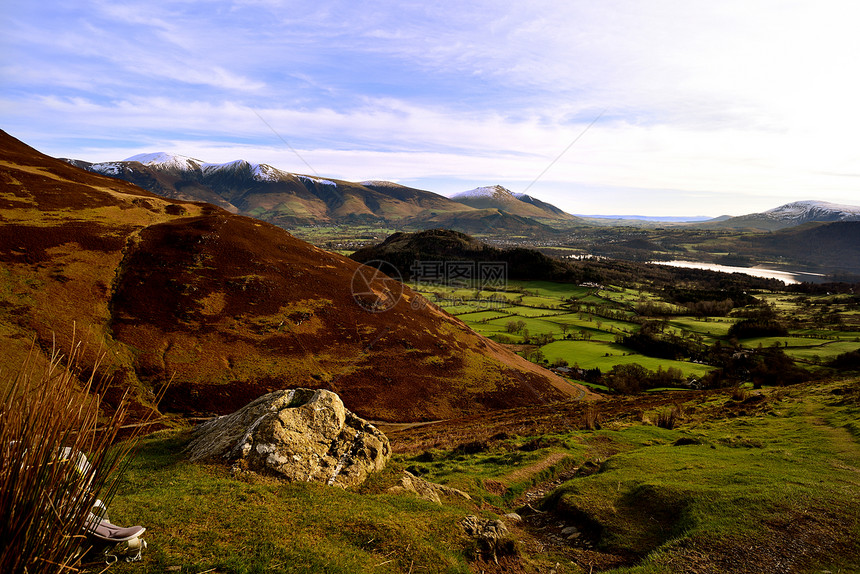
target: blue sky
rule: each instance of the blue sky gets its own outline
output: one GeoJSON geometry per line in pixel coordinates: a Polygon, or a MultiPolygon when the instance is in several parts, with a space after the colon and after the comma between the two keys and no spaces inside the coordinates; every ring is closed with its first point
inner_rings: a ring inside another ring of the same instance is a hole
{"type": "Polygon", "coordinates": [[[203,1],[78,0],[74,2],[6,0],[0,6],[5,28],[0,44],[0,128],[49,155],[96,161],[118,160],[143,152],[166,151],[213,162],[247,159],[296,172],[350,180],[385,179],[446,194],[494,183],[529,193],[575,214],[740,215],[807,198],[860,205],[860,87],[854,62],[860,50],[860,5],[853,1],[669,0],[359,2],[255,0],[203,1]]]}

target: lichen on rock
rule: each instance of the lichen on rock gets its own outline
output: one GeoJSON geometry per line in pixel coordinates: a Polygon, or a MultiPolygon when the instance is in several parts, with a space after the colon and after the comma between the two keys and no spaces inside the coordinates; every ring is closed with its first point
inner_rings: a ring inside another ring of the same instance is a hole
{"type": "Polygon", "coordinates": [[[274,474],[290,481],[313,481],[344,487],[361,484],[371,472],[380,471],[391,457],[390,445],[386,436],[374,426],[346,409],[338,395],[330,391],[299,388],[276,391],[258,398],[236,412],[207,421],[197,427],[186,451],[192,461],[207,459],[224,459],[233,462],[234,471],[274,474]]]}

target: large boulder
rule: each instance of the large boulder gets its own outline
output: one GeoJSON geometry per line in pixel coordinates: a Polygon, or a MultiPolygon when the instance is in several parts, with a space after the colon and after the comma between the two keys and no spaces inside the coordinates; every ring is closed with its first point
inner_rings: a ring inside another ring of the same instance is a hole
{"type": "Polygon", "coordinates": [[[361,484],[371,472],[381,470],[391,456],[390,444],[386,436],[374,426],[346,409],[337,394],[330,391],[299,388],[272,392],[255,400],[236,412],[207,421],[197,427],[187,451],[191,460],[212,459],[226,459],[233,462],[233,471],[244,472],[274,473],[290,481],[313,481],[345,487],[361,484]]]}

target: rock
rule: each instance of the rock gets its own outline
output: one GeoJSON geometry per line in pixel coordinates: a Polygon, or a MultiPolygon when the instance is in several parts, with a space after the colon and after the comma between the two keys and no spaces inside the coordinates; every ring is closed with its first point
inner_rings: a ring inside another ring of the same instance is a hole
{"type": "Polygon", "coordinates": [[[502,517],[511,521],[512,522],[520,522],[523,520],[521,516],[515,512],[511,512],[511,513],[506,514],[502,517]]]}
{"type": "Polygon", "coordinates": [[[566,527],[561,530],[561,534],[566,536],[571,534],[578,533],[578,529],[574,526],[568,526],[570,527],[566,527]]]}
{"type": "Polygon", "coordinates": [[[234,462],[234,472],[246,471],[276,474],[290,481],[312,481],[345,487],[361,484],[371,472],[382,470],[391,456],[390,444],[386,436],[374,426],[347,410],[338,396],[329,390],[298,389],[276,391],[260,397],[234,413],[216,418],[199,425],[187,450],[191,461],[206,459],[226,459],[234,462]]]}
{"type": "Polygon", "coordinates": [[[499,556],[516,554],[516,547],[514,541],[510,536],[506,525],[500,520],[484,519],[473,515],[465,517],[459,524],[465,533],[477,541],[479,554],[490,555],[497,564],[499,556]]]}
{"type": "Polygon", "coordinates": [[[454,488],[430,482],[416,476],[407,471],[404,471],[399,484],[388,489],[389,492],[394,493],[407,492],[415,494],[420,498],[441,504],[441,496],[455,496],[469,500],[471,500],[470,495],[464,492],[454,488]]]}

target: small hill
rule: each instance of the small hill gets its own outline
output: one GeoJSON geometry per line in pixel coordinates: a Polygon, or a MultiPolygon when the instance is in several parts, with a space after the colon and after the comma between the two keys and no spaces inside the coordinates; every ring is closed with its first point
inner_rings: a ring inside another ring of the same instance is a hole
{"type": "Polygon", "coordinates": [[[503,210],[494,208],[475,209],[465,212],[456,212],[442,213],[432,212],[426,217],[417,217],[407,220],[404,225],[405,229],[416,230],[423,230],[435,228],[444,228],[456,230],[465,233],[479,235],[497,235],[501,234],[531,236],[551,236],[556,234],[557,230],[549,225],[546,219],[542,221],[529,217],[515,215],[503,210]]]}
{"type": "Polygon", "coordinates": [[[860,221],[860,206],[843,205],[820,201],[800,201],[783,205],[764,212],[729,218],[719,221],[704,222],[704,225],[723,228],[754,229],[772,231],[815,222],[860,221]]]}
{"type": "Polygon", "coordinates": [[[412,278],[414,261],[495,263],[502,262],[505,266],[507,278],[513,279],[536,280],[581,281],[586,277],[585,272],[557,259],[552,258],[532,249],[519,248],[501,249],[486,244],[460,232],[444,229],[433,229],[414,233],[395,233],[378,245],[363,248],[352,254],[351,258],[359,262],[384,261],[396,267],[404,278],[412,278]]]}
{"type": "Polygon", "coordinates": [[[547,220],[554,220],[570,222],[583,222],[580,219],[552,205],[525,194],[516,194],[499,185],[480,187],[452,195],[449,199],[477,209],[496,209],[512,215],[547,220]]]}
{"type": "MultiPolygon", "coordinates": [[[[89,172],[44,155],[0,131],[0,182],[0,269],[5,281],[0,295],[0,341],[3,351],[1,369],[20,365],[35,335],[37,356],[49,353],[54,339],[67,352],[73,331],[88,340],[103,341],[109,357],[101,371],[113,377],[116,391],[132,390],[138,404],[144,408],[158,389],[171,380],[162,408],[187,413],[227,413],[269,390],[299,386],[330,389],[340,394],[349,409],[369,419],[400,421],[436,419],[566,397],[579,391],[563,380],[477,334],[403,285],[341,256],[318,249],[265,222],[236,215],[213,205],[162,198],[124,181],[89,172]]],[[[219,177],[246,177],[257,170],[249,163],[214,169],[219,177]]],[[[183,169],[203,174],[207,165],[184,160],[183,169]]],[[[306,187],[336,187],[322,181],[309,181],[306,187]]],[[[91,349],[84,359],[94,365],[96,353],[91,349]]],[[[126,166],[141,172],[144,163],[126,166]]],[[[162,171],[175,175],[176,165],[162,171]]],[[[160,168],[150,168],[154,178],[160,168]]]]}

